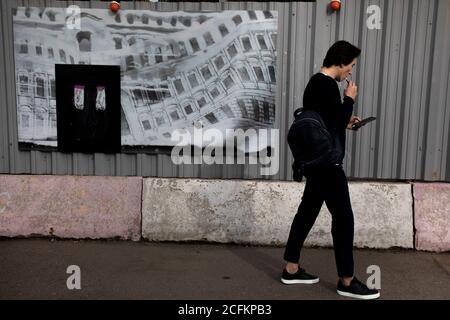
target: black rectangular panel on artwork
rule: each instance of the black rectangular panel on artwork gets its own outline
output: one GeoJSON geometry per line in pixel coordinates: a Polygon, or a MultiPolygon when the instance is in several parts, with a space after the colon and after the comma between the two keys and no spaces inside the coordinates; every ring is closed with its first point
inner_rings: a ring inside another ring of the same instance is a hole
{"type": "Polygon", "coordinates": [[[55,64],[57,127],[58,151],[66,152],[107,153],[115,153],[121,151],[120,92],[120,66],[86,65],[75,65],[55,64]]]}

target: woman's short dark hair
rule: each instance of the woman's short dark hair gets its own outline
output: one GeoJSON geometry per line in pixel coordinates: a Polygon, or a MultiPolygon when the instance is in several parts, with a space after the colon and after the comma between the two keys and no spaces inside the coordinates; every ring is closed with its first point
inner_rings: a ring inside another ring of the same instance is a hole
{"type": "Polygon", "coordinates": [[[353,60],[359,56],[362,50],[348,42],[343,40],[341,40],[334,43],[329,49],[327,53],[323,62],[323,67],[330,67],[334,65],[338,66],[350,64],[353,60]]]}

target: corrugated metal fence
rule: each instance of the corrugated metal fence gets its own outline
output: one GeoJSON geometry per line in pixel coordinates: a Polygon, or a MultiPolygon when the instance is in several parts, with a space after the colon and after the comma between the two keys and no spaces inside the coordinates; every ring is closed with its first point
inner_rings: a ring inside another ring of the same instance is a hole
{"type": "Polygon", "coordinates": [[[52,1],[36,0],[25,1],[8,0],[0,2],[0,173],[24,174],[102,175],[219,178],[291,180],[291,156],[285,141],[286,133],[292,120],[292,111],[301,106],[303,91],[311,75],[319,70],[328,47],[336,40],[345,39],[360,47],[363,51],[352,77],[360,88],[355,113],[361,117],[376,116],[377,121],[357,132],[348,132],[345,164],[348,175],[354,178],[406,180],[450,181],[450,0],[422,1],[418,0],[374,1],[345,0],[339,13],[330,13],[327,9],[328,1],[319,0],[315,3],[291,2],[150,3],[138,2],[122,2],[122,9],[147,9],[159,11],[198,10],[278,10],[279,27],[278,31],[276,121],[275,126],[280,129],[280,172],[273,176],[261,176],[258,165],[173,165],[167,152],[147,154],[67,154],[56,152],[18,151],[12,19],[11,9],[19,6],[42,7],[64,7],[74,4],[81,7],[106,8],[109,2],[52,1]],[[366,11],[370,5],[377,5],[381,10],[382,29],[369,29],[365,22],[374,13],[366,11]]]}

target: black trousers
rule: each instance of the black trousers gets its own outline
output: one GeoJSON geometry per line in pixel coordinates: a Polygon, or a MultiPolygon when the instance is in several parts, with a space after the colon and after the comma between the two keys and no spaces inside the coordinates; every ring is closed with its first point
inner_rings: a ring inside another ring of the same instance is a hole
{"type": "Polygon", "coordinates": [[[332,216],[332,234],[338,277],[353,276],[354,271],[353,252],[354,220],[351,206],[347,179],[342,167],[338,165],[325,170],[305,173],[306,179],[306,183],[302,199],[295,217],[292,224],[284,255],[284,259],[288,262],[299,263],[301,250],[305,240],[313,225],[324,201],[332,216]]]}

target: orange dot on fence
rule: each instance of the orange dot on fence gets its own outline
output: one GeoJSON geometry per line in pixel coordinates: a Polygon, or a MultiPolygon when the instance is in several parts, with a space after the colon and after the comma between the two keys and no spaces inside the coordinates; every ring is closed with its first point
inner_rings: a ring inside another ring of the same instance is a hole
{"type": "Polygon", "coordinates": [[[340,1],[335,0],[331,2],[330,5],[331,9],[334,11],[336,11],[340,9],[341,3],[340,1]]]}
{"type": "Polygon", "coordinates": [[[116,1],[112,1],[110,4],[110,10],[114,12],[117,12],[120,8],[120,3],[119,3],[116,1]]]}

